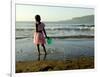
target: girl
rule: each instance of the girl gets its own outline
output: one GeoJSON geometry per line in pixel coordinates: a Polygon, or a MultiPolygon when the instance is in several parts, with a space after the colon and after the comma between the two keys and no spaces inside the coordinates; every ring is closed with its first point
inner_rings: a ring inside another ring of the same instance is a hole
{"type": "Polygon", "coordinates": [[[45,27],[44,29],[45,25],[42,21],[41,23],[41,19],[40,15],[36,15],[35,18],[36,22],[35,26],[36,24],[36,32],[34,34],[34,42],[36,46],[37,44],[37,47],[39,55],[40,55],[40,50],[39,45],[41,45],[42,46],[46,56],[46,53],[47,55],[46,49],[44,44],[46,43],[45,38],[45,37],[48,38],[46,34],[45,27]]]}

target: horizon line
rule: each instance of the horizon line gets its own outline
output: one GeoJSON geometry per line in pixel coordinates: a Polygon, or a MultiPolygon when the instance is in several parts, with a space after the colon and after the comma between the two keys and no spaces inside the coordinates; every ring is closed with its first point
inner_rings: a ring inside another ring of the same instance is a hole
{"type": "MultiPolygon", "coordinates": [[[[92,16],[93,15],[94,17],[94,14],[90,14],[92,15],[87,15],[75,17],[71,18],[72,19],[63,20],[51,21],[44,21],[40,20],[43,22],[55,22],[66,21],[74,19],[74,18],[78,18],[88,16],[92,16]]],[[[20,21],[19,20],[15,22],[36,22],[34,20],[32,21],[33,20],[22,21],[24,20],[20,21]]]]}

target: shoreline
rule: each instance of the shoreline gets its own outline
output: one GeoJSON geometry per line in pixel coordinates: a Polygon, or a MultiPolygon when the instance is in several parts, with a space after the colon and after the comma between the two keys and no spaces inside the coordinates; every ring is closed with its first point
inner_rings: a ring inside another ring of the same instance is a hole
{"type": "Polygon", "coordinates": [[[16,64],[16,73],[32,72],[49,71],[55,71],[68,70],[83,69],[93,69],[94,67],[94,57],[93,56],[91,57],[82,57],[70,59],[62,60],[48,60],[34,61],[22,61],[24,62],[20,61],[17,61],[16,64]]]}
{"type": "MultiPolygon", "coordinates": [[[[50,36],[50,38],[57,39],[61,39],[74,38],[94,38],[94,36],[92,35],[87,36],[89,35],[76,35],[74,36],[50,36]]],[[[35,38],[33,37],[29,37],[25,36],[21,37],[23,36],[19,37],[16,37],[16,41],[18,39],[31,38],[35,38]]]]}

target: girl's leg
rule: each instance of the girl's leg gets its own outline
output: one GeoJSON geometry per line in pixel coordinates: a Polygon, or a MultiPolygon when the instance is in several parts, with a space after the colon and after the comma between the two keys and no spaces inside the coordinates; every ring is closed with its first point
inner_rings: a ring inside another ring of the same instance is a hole
{"type": "Polygon", "coordinates": [[[40,51],[39,44],[37,44],[37,47],[39,55],[40,55],[40,51]]]}
{"type": "Polygon", "coordinates": [[[43,43],[42,45],[43,49],[45,53],[46,54],[47,54],[46,49],[43,43]]]}

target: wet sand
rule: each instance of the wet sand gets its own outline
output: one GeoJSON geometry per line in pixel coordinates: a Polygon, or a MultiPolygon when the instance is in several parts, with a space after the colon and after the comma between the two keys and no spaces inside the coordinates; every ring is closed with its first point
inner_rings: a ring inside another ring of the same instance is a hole
{"type": "Polygon", "coordinates": [[[53,39],[53,43],[50,45],[46,44],[47,55],[45,55],[43,50],[42,47],[40,47],[41,55],[38,55],[38,53],[34,44],[33,45],[33,41],[32,38],[26,38],[24,39],[20,39],[16,40],[16,73],[32,72],[49,71],[57,71],[66,70],[87,69],[93,69],[94,67],[94,39],[92,38],[84,38],[78,39],[80,38],[72,39],[74,38],[70,39],[72,38],[66,39],[53,39]]]}
{"type": "MultiPolygon", "coordinates": [[[[47,52],[46,60],[66,60],[68,58],[76,58],[82,56],[91,57],[89,56],[94,56],[94,39],[92,38],[84,38],[80,39],[76,38],[77,39],[73,38],[75,39],[68,38],[70,39],[53,39],[53,43],[50,45],[46,44],[46,48],[47,52]]],[[[37,61],[38,57],[38,54],[36,46],[33,44],[33,39],[31,38],[26,38],[24,39],[20,39],[16,40],[16,61],[37,61]]],[[[41,55],[42,54],[44,54],[43,48],[40,46],[41,55]]],[[[40,59],[43,59],[44,55],[39,56],[42,58],[40,59]]]]}

